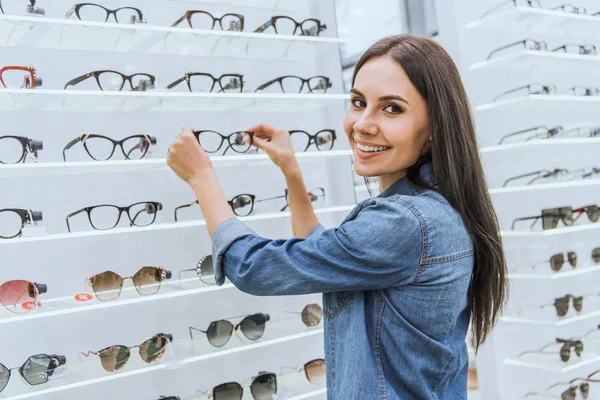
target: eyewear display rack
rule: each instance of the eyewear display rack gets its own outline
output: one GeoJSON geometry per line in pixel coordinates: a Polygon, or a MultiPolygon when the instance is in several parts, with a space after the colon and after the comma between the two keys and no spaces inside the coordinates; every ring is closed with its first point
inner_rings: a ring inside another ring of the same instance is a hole
{"type": "MultiPolygon", "coordinates": [[[[277,373],[278,399],[326,399],[325,384],[309,384],[301,366],[323,356],[323,322],[310,328],[304,325],[300,313],[307,304],[321,303],[320,295],[261,297],[244,294],[228,283],[219,288],[190,270],[211,251],[211,242],[198,206],[189,208],[180,222],[174,223],[174,208],[194,201],[193,192],[168,169],[165,160],[168,147],[184,125],[228,135],[262,122],[313,133],[334,128],[337,138],[329,151],[318,151],[314,146],[298,155],[308,189],[323,188],[325,195],[317,215],[326,228],[336,226],[356,204],[350,152],[342,126],[347,97],[343,92],[334,1],[255,0],[179,1],[105,0],[100,4],[107,8],[136,7],[143,11],[146,23],[95,22],[63,17],[72,5],[60,0],[38,0],[36,6],[45,9],[45,15],[15,14],[0,15],[0,49],[3,66],[34,66],[43,85],[34,89],[0,88],[1,135],[23,136],[44,142],[36,163],[0,164],[0,208],[19,208],[43,212],[42,222],[24,225],[21,238],[0,240],[0,282],[21,279],[48,285],[31,312],[19,308],[19,315],[0,307],[3,343],[0,362],[9,368],[20,365],[30,356],[43,353],[65,355],[66,364],[45,375],[47,383],[29,386],[15,369],[0,399],[118,399],[155,400],[162,396],[177,396],[181,399],[205,399],[214,386],[228,382],[240,382],[248,399],[251,379],[263,371],[277,373]],[[160,266],[171,272],[156,294],[140,295],[127,279],[117,300],[99,301],[86,278],[110,270],[126,278],[145,266],[160,266]],[[141,160],[125,160],[117,147],[114,157],[103,162],[91,159],[81,142],[68,149],[68,162],[63,162],[63,148],[76,137],[88,134],[104,135],[116,140],[139,134],[156,138],[141,160]],[[64,217],[83,207],[106,204],[122,207],[145,201],[159,202],[152,225],[134,226],[124,214],[114,229],[96,230],[90,224],[97,216],[76,215],[69,220],[72,232],[68,232],[64,217]],[[134,346],[159,333],[174,335],[162,358],[154,363],[143,363],[135,347],[127,364],[116,372],[106,372],[97,356],[81,354],[115,345],[134,346]],[[214,348],[201,332],[190,339],[190,325],[205,330],[211,322],[226,319],[237,325],[244,316],[259,313],[270,315],[260,340],[250,340],[237,327],[226,345],[214,348]],[[64,90],[66,81],[95,70],[114,70],[124,74],[146,73],[157,77],[153,88],[143,91],[100,91],[93,78],[64,90]],[[165,87],[188,71],[245,76],[242,93],[190,92],[184,83],[171,91],[165,87]],[[244,16],[244,31],[193,29],[184,24],[170,25],[188,10],[205,10],[217,17],[233,12],[244,16]],[[333,85],[324,93],[283,93],[278,86],[257,93],[253,90],[273,78],[287,75],[328,77],[333,85]],[[328,26],[318,37],[275,33],[272,28],[256,34],[253,30],[273,16],[289,16],[299,22],[314,17],[328,26]]],[[[271,238],[292,237],[289,209],[283,212],[285,182],[281,173],[263,152],[223,153],[224,148],[211,156],[227,197],[252,193],[257,199],[280,198],[257,203],[252,214],[241,218],[260,234],[271,238]]]]}
{"type": "Polygon", "coordinates": [[[599,2],[580,0],[571,4],[556,0],[524,1],[481,1],[455,0],[451,2],[437,1],[441,41],[458,63],[473,107],[481,151],[492,196],[498,216],[509,270],[509,302],[489,341],[480,350],[477,360],[481,397],[487,400],[561,398],[573,398],[587,392],[590,399],[598,396],[598,374],[589,377],[600,368],[600,306],[597,283],[600,276],[600,260],[591,253],[600,247],[600,224],[591,222],[586,213],[568,212],[575,223],[567,227],[554,211],[546,211],[546,229],[542,229],[542,220],[529,219],[512,222],[520,218],[542,215],[542,210],[570,207],[574,210],[600,204],[600,139],[598,135],[600,98],[594,88],[600,86],[600,56],[595,47],[599,45],[600,15],[592,15],[600,10],[599,2]]]}

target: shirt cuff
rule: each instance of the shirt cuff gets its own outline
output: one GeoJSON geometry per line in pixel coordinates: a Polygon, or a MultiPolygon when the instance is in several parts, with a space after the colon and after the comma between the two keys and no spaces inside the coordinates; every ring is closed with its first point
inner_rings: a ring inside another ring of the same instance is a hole
{"type": "Polygon", "coordinates": [[[223,257],[233,242],[247,235],[256,235],[256,233],[245,224],[236,218],[230,218],[218,225],[213,236],[212,243],[213,265],[217,286],[223,285],[225,278],[223,263],[223,257]]]}
{"type": "Polygon", "coordinates": [[[305,238],[305,239],[309,239],[311,238],[320,236],[325,230],[325,229],[322,224],[318,223],[307,235],[305,238]]]}

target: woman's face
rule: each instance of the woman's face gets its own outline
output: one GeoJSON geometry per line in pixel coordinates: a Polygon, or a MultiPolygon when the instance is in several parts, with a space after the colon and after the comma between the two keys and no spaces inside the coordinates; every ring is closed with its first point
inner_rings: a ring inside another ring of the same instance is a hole
{"type": "Polygon", "coordinates": [[[429,147],[430,136],[427,116],[426,103],[399,64],[388,56],[374,58],[365,63],[357,73],[351,95],[351,104],[344,120],[344,129],[348,137],[353,152],[355,172],[360,176],[380,178],[380,186],[385,189],[405,175],[405,171],[416,162],[421,155],[425,154],[429,147]]]}

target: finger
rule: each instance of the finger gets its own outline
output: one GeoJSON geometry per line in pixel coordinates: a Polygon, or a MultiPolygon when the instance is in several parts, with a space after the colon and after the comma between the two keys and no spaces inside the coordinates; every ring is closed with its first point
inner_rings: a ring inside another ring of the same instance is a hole
{"type": "Polygon", "coordinates": [[[247,130],[248,131],[252,132],[256,135],[260,137],[271,137],[277,132],[278,128],[272,125],[263,123],[260,123],[247,130]]]}
{"type": "Polygon", "coordinates": [[[257,147],[266,152],[272,149],[273,145],[271,143],[264,139],[258,138],[255,136],[253,140],[253,146],[257,147]]]}

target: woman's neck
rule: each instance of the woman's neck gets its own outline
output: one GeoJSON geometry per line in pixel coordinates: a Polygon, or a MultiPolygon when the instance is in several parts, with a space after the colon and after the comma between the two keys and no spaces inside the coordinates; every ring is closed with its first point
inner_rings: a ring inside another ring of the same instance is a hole
{"type": "Polygon", "coordinates": [[[406,170],[401,170],[393,173],[384,175],[379,177],[379,187],[380,193],[384,192],[387,189],[393,184],[402,178],[406,175],[406,170]]]}

